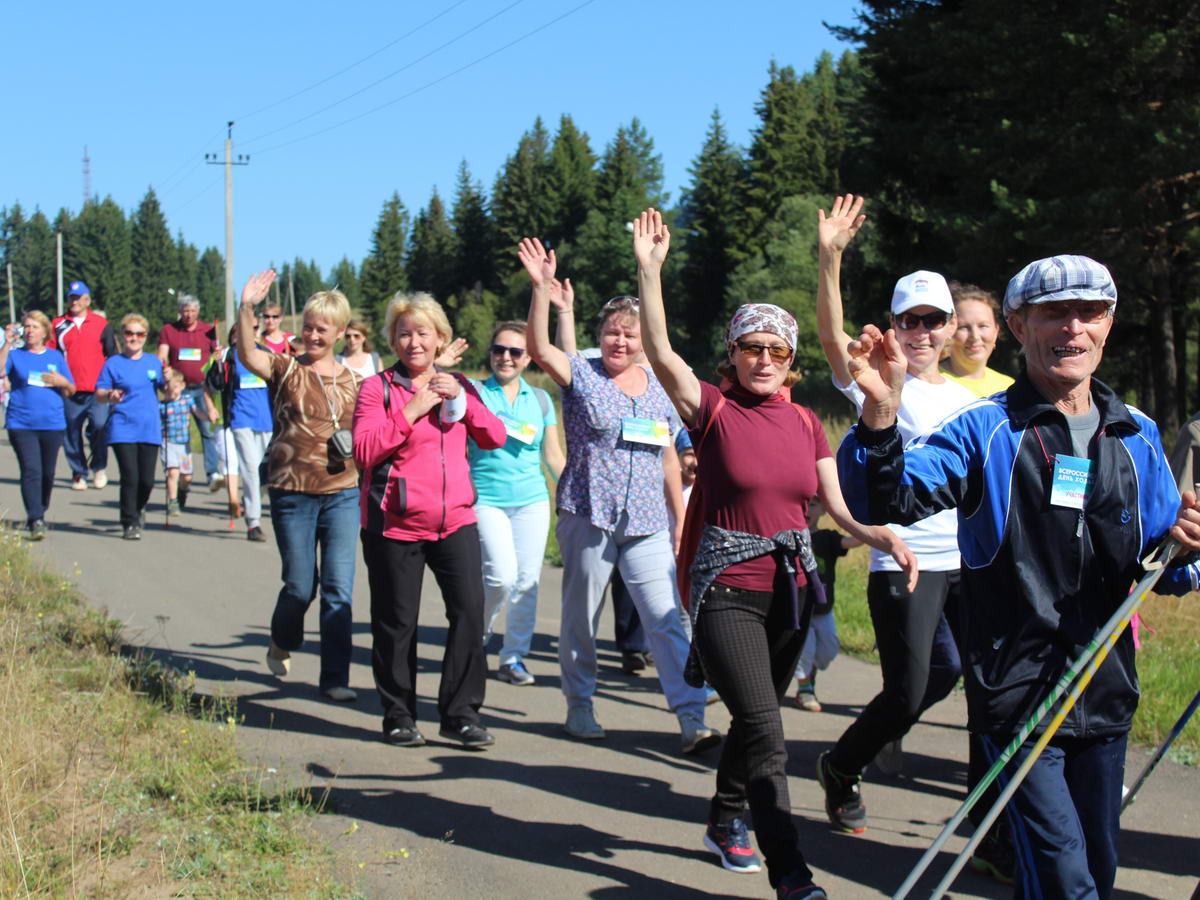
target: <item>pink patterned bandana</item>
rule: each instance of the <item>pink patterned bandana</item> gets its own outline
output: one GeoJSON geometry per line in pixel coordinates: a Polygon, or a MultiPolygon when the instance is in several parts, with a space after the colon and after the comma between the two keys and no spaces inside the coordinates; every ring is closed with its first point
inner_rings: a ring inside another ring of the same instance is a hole
{"type": "Polygon", "coordinates": [[[730,321],[726,335],[726,346],[731,347],[737,339],[748,333],[763,332],[774,334],[786,341],[791,349],[795,350],[797,342],[798,326],[795,318],[790,312],[776,305],[761,303],[743,304],[738,308],[730,321]]]}

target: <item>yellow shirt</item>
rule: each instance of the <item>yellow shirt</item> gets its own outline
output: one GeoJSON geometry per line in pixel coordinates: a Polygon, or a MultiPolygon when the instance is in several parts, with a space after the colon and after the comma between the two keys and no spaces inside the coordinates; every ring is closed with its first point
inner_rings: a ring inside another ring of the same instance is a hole
{"type": "Polygon", "coordinates": [[[941,374],[947,378],[965,387],[978,397],[986,397],[1003,390],[1012,385],[1015,379],[985,366],[983,377],[979,378],[969,378],[954,375],[945,368],[941,368],[941,374]]]}

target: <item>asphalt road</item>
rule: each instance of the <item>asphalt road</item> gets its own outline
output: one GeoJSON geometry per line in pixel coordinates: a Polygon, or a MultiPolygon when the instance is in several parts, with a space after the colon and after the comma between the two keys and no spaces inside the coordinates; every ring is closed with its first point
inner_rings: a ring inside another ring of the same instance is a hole
{"type": "MultiPolygon", "coordinates": [[[[547,568],[530,668],[538,682],[526,688],[489,680],[484,719],[498,741],[491,751],[473,754],[436,738],[435,698],[445,620],[432,578],[425,579],[419,652],[422,731],[433,738],[425,748],[397,749],[380,742],[380,707],[372,687],[366,572],[359,561],[351,683],[361,696],[348,706],[324,701],[316,694],[316,609],[310,613],[309,642],[296,654],[287,680],[272,678],[263,664],[270,615],[279,584],[279,562],[273,543],[250,544],[241,523],[229,529],[222,496],[199,491],[178,525],[163,529],[163,487],[154,492],[142,541],[124,542],[117,524],[115,463],[105,490],[69,491],[63,462],[49,517],[51,535],[34,549],[53,567],[76,580],[90,601],[124,622],[129,640],[198,675],[201,690],[235,696],[245,721],[238,732],[248,758],[265,769],[266,778],[327,788],[331,813],[315,818],[315,828],[334,849],[340,871],[370,897],[772,897],[765,873],[738,875],[726,872],[700,844],[717,755],[687,758],[678,753],[678,732],[653,676],[625,677],[610,641],[602,641],[597,716],[608,732],[607,741],[583,743],[565,737],[556,653],[561,572],[547,568]]],[[[879,687],[876,668],[843,656],[820,679],[822,714],[785,707],[791,801],[808,861],[833,898],[890,896],[965,795],[965,707],[959,691],[933,709],[905,740],[905,776],[888,779],[869,772],[864,787],[870,829],[860,837],[835,834],[826,823],[813,765],[879,687]]],[[[1200,772],[1164,761],[1124,818],[1118,898],[1190,898],[1200,876],[1200,772]]],[[[8,520],[23,518],[11,448],[0,449],[0,507],[8,520]]],[[[955,883],[954,897],[1007,897],[1010,891],[968,871],[955,883]]],[[[933,867],[938,878],[967,838],[957,835],[933,867]]],[[[709,708],[709,724],[725,731],[729,716],[720,704],[709,708]]],[[[1149,754],[1141,748],[1129,752],[1130,782],[1149,754]]],[[[913,896],[927,896],[937,877],[926,877],[913,896]]],[[[607,612],[601,634],[612,636],[607,612]]]]}

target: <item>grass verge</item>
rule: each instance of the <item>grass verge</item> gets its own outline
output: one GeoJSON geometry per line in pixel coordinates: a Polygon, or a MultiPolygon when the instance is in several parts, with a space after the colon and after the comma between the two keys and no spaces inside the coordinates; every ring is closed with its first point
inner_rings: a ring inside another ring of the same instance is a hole
{"type": "Polygon", "coordinates": [[[123,654],[119,624],[84,606],[70,582],[41,570],[14,532],[0,532],[0,723],[0,894],[27,896],[279,896],[342,897],[353,893],[332,877],[332,861],[306,825],[321,801],[304,789],[268,787],[265,772],[246,765],[235,743],[237,720],[232,702],[198,697],[191,677],[145,656],[123,654]]]}

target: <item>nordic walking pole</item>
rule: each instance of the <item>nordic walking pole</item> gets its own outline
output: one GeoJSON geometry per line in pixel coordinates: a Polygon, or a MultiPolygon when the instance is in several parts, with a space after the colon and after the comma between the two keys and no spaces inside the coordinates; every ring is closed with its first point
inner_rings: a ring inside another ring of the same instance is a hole
{"type": "MultiPolygon", "coordinates": [[[[1118,628],[1122,629],[1144,597],[1153,587],[1178,549],[1177,544],[1168,538],[1157,551],[1149,555],[1142,563],[1146,573],[1130,595],[1099,631],[1082,653],[1061,676],[1048,697],[1039,705],[943,828],[909,875],[893,895],[893,900],[903,900],[911,891],[917,881],[958,826],[1045,716],[1049,713],[1068,690],[1078,675],[1118,628]]],[[[987,830],[982,825],[976,832],[980,840],[987,830]]],[[[1003,810],[1003,804],[996,805],[1003,810]]]]}
{"type": "Polygon", "coordinates": [[[1134,800],[1137,793],[1144,782],[1154,770],[1200,705],[1200,692],[1199,690],[1176,723],[1162,745],[1158,749],[1152,758],[1143,769],[1128,792],[1123,800],[1121,808],[1122,813],[1134,800]]]}

